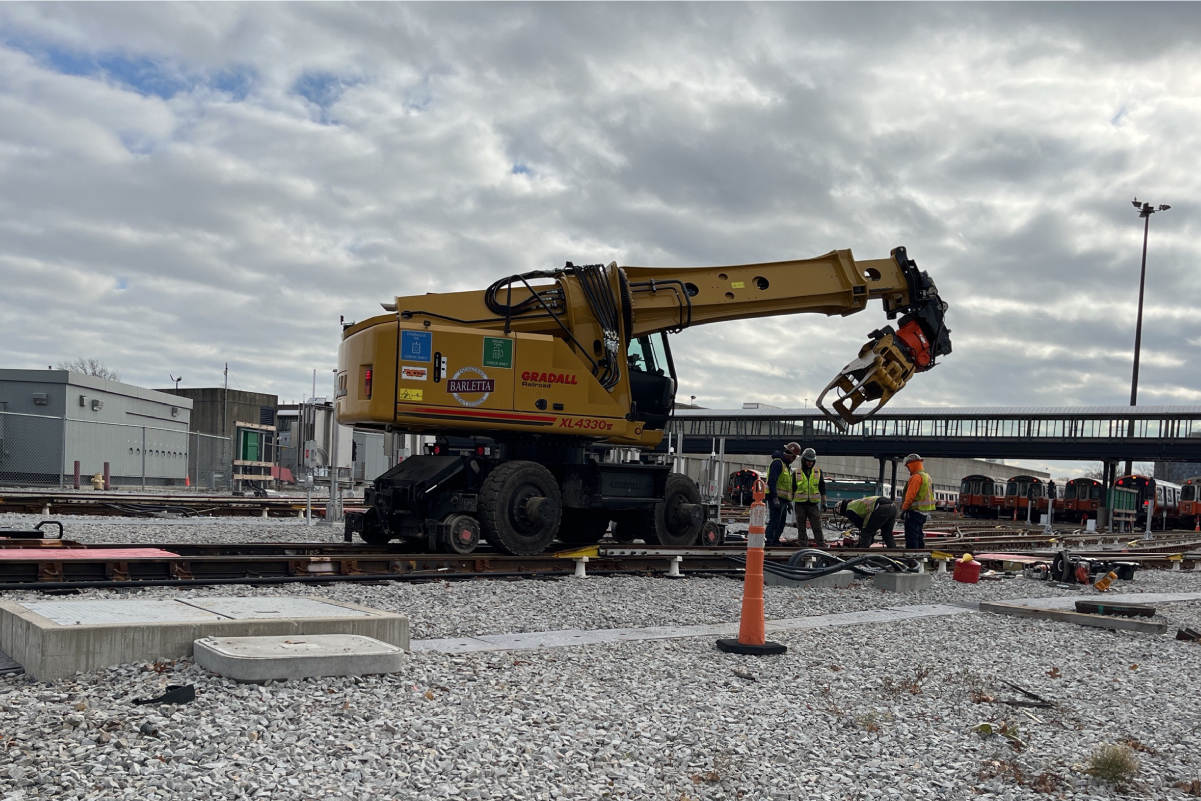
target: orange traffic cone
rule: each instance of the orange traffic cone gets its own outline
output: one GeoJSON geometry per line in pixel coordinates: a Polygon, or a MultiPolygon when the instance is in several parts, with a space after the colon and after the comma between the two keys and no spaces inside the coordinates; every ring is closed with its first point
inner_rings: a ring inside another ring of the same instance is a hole
{"type": "Polygon", "coordinates": [[[185,487],[190,487],[190,475],[186,474],[185,475],[185,487]]]}
{"type": "Polygon", "coordinates": [[[1194,532],[1201,532],[1201,516],[1195,517],[1195,527],[1194,532]]]}
{"type": "Polygon", "coordinates": [[[766,487],[762,479],[757,479],[753,488],[754,501],[751,507],[748,531],[748,545],[739,635],[737,639],[718,639],[717,644],[718,649],[730,653],[757,655],[784,654],[788,648],[783,644],[766,641],[763,589],[764,583],[763,568],[767,509],[763,501],[766,487]]]}

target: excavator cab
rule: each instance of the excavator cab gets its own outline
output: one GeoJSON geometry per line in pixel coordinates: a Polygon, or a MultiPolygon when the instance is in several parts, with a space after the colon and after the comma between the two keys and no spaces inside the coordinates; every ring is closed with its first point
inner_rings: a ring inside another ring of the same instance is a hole
{"type": "Polygon", "coordinates": [[[646,429],[663,430],[672,412],[677,384],[675,371],[665,331],[639,337],[630,341],[627,351],[627,364],[632,398],[631,415],[644,421],[646,429]]]}

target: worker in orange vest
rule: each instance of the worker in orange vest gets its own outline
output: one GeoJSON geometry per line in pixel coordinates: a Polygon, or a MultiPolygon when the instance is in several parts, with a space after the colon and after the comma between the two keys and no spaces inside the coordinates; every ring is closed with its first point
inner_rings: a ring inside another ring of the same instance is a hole
{"type": "Polygon", "coordinates": [[[910,453],[904,461],[910,473],[902,506],[904,520],[905,542],[906,548],[925,549],[924,524],[935,507],[935,502],[931,477],[925,472],[922,459],[917,453],[910,453]]]}

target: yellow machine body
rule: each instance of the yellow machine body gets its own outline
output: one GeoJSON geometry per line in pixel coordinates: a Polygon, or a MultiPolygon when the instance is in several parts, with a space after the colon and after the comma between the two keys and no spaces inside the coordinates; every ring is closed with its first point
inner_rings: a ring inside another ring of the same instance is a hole
{"type": "MultiPolygon", "coordinates": [[[[654,409],[669,411],[675,393],[674,370],[666,343],[660,350],[658,336],[698,324],[806,312],[847,315],[863,310],[870,299],[880,299],[891,318],[924,302],[937,307],[937,321],[926,326],[928,335],[936,339],[944,307],[929,279],[897,248],[891,258],[857,262],[848,249],[811,259],[735,266],[698,268],[590,267],[514,276],[481,291],[396,297],[385,314],[345,327],[339,354],[337,417],[343,424],[437,434],[546,434],[624,446],[655,447],[663,437],[663,415],[646,414],[645,386],[663,384],[664,398],[654,397],[654,409]],[[642,410],[632,380],[644,388],[642,410]]],[[[863,418],[854,411],[867,400],[878,410],[919,369],[913,353],[893,344],[892,334],[876,332],[862,351],[828,386],[842,395],[835,409],[846,423],[863,418]]]]}

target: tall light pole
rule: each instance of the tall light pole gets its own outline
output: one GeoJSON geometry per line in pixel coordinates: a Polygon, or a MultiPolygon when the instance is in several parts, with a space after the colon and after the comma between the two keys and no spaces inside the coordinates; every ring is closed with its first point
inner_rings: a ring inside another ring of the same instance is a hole
{"type": "MultiPolygon", "coordinates": [[[[1144,298],[1147,247],[1149,231],[1149,220],[1151,215],[1156,212],[1169,210],[1171,206],[1162,204],[1154,208],[1150,202],[1139,202],[1136,197],[1131,203],[1139,212],[1139,216],[1144,219],[1144,235],[1137,315],[1130,406],[1137,406],[1137,397],[1144,298]]],[[[1127,437],[1134,437],[1134,420],[1130,419],[1127,437]]],[[[1130,475],[1132,470],[1132,460],[1127,460],[1125,465],[1126,475],[1130,475]]]]}
{"type": "Polygon", "coordinates": [[[177,378],[172,375],[174,374],[169,374],[170,380],[175,383],[175,388],[177,391],[179,387],[179,383],[183,380],[182,377],[177,378]]]}

